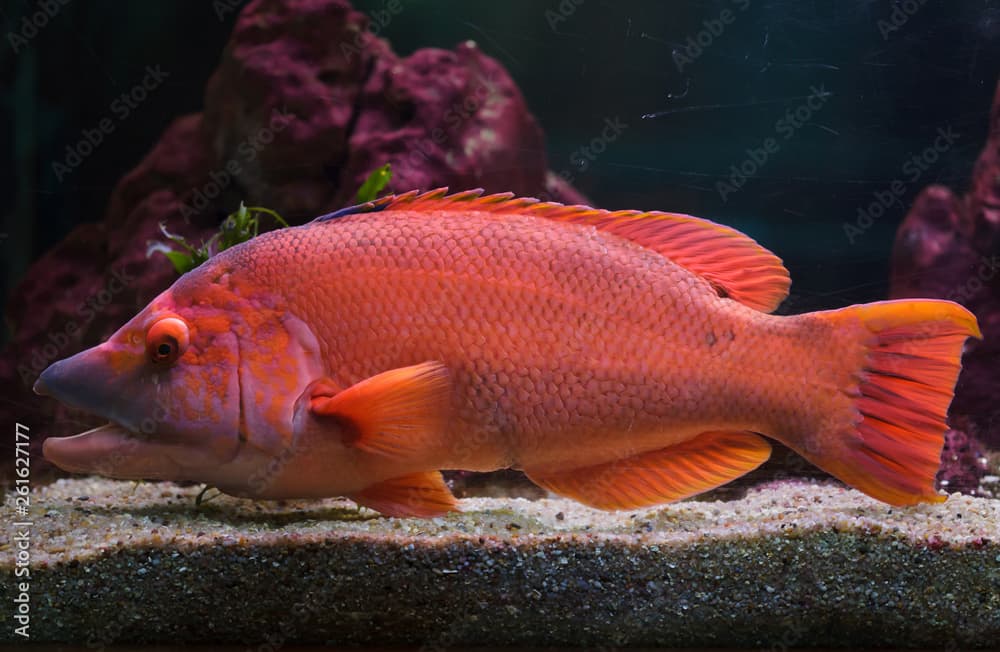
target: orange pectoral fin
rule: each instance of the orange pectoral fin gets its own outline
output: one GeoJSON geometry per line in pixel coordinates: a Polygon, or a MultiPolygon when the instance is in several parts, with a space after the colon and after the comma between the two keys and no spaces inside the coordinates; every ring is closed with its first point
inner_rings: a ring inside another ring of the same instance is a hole
{"type": "Polygon", "coordinates": [[[418,365],[391,370],[366,379],[342,391],[334,391],[335,385],[322,381],[315,383],[310,400],[311,411],[317,416],[338,418],[350,425],[345,443],[367,452],[394,457],[406,457],[439,443],[448,409],[450,390],[448,368],[438,362],[427,362],[418,365]]]}
{"type": "Polygon", "coordinates": [[[369,487],[348,497],[361,505],[373,509],[385,515],[395,517],[420,517],[427,518],[441,515],[451,511],[457,511],[457,501],[445,484],[439,471],[407,475],[387,480],[369,487]]]}
{"type": "Polygon", "coordinates": [[[631,509],[680,500],[720,486],[756,468],[770,457],[771,445],[760,436],[746,431],[732,432],[707,432],[685,442],[666,448],[593,466],[552,473],[525,471],[531,480],[554,493],[567,496],[587,505],[606,510],[631,509]]]}

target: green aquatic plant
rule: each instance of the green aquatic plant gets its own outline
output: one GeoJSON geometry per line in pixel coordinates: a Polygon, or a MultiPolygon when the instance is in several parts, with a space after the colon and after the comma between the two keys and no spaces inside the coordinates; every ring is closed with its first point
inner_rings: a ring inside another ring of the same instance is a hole
{"type": "Polygon", "coordinates": [[[179,274],[183,274],[196,268],[216,254],[253,238],[260,234],[260,220],[263,215],[270,215],[282,228],[290,226],[275,210],[262,207],[247,207],[241,202],[239,209],[227,217],[220,226],[220,231],[197,247],[190,244],[185,237],[169,232],[164,223],[159,224],[160,230],[169,242],[161,242],[153,243],[147,252],[147,257],[157,252],[163,253],[170,261],[179,274]],[[180,248],[174,248],[168,243],[172,243],[180,248]]]}
{"type": "Polygon", "coordinates": [[[369,175],[356,194],[356,201],[360,204],[375,200],[381,191],[382,192],[391,180],[392,176],[391,166],[387,163],[373,171],[369,175]]]}
{"type": "MultiPolygon", "coordinates": [[[[260,220],[263,215],[271,216],[281,229],[290,226],[275,210],[263,207],[246,207],[242,201],[239,209],[227,216],[220,226],[220,231],[197,247],[193,246],[183,236],[169,232],[163,222],[158,226],[168,242],[152,242],[147,251],[147,257],[158,252],[166,256],[180,275],[196,268],[213,256],[218,253],[256,237],[260,231],[260,220]]],[[[391,164],[386,164],[371,172],[356,194],[356,203],[365,203],[374,200],[385,188],[392,179],[391,164]]]]}

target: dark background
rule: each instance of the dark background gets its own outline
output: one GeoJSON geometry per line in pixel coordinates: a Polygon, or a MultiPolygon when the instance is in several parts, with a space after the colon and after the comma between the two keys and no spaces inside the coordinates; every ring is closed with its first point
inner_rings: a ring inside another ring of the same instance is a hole
{"type": "MultiPolygon", "coordinates": [[[[747,231],[786,260],[794,280],[791,312],[837,306],[884,297],[892,237],[914,196],[929,183],[943,183],[963,192],[987,130],[989,106],[1000,67],[1000,1],[908,2],[757,0],[654,1],[562,0],[566,20],[549,25],[561,4],[556,0],[398,0],[403,10],[378,31],[404,56],[421,47],[450,47],[469,38],[506,66],[547,134],[549,166],[572,174],[575,185],[601,207],[673,210],[708,217],[747,231]],[[715,187],[767,137],[775,137],[781,147],[742,188],[723,201],[715,187]],[[905,182],[905,194],[851,244],[843,229],[896,178],[905,182]],[[735,19],[681,73],[671,55],[728,8],[735,19]],[[960,138],[917,180],[910,183],[902,168],[908,159],[933,143],[938,130],[950,127],[960,138]],[[832,95],[787,141],[774,124],[820,86],[832,95]],[[572,164],[571,156],[601,133],[606,119],[616,119],[628,127],[585,171],[572,164]],[[884,39],[885,24],[894,10],[908,20],[884,39]]],[[[0,1],[0,112],[4,115],[0,132],[0,286],[5,297],[30,263],[79,223],[101,219],[114,184],[139,161],[175,117],[201,109],[204,86],[225,44],[236,13],[219,18],[212,0],[71,1],[15,54],[9,34],[20,32],[22,17],[40,9],[37,1],[0,1]],[[77,168],[59,182],[51,166],[82,133],[110,114],[114,99],[140,81],[148,65],[159,65],[170,76],[77,168]]],[[[369,11],[385,7],[384,0],[357,0],[356,6],[369,11]]]]}

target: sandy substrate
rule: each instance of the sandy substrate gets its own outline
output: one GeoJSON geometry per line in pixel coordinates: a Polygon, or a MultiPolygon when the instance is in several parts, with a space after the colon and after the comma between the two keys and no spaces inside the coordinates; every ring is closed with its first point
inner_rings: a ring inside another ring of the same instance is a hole
{"type": "MultiPolygon", "coordinates": [[[[63,641],[92,646],[144,642],[268,642],[268,649],[294,642],[425,646],[429,650],[458,645],[800,647],[821,645],[962,648],[1000,644],[1000,501],[953,495],[945,504],[893,509],[840,486],[790,483],[759,488],[732,502],[690,502],[633,512],[605,513],[566,500],[463,499],[462,513],[426,521],[383,518],[344,501],[257,503],[222,497],[195,508],[197,488],[88,479],[62,480],[33,492],[30,515],[30,629],[32,641],[63,641]]],[[[0,573],[10,579],[15,562],[15,540],[5,537],[0,545],[0,573]]],[[[14,585],[5,580],[0,591],[5,610],[14,602],[14,585]]],[[[17,641],[10,627],[4,627],[0,640],[17,641]]]]}

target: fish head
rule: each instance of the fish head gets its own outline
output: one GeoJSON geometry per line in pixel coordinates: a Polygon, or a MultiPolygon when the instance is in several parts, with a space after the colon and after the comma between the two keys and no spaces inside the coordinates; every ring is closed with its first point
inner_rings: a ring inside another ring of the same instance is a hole
{"type": "Polygon", "coordinates": [[[34,388],[37,394],[52,396],[63,403],[108,419],[110,424],[71,437],[49,438],[43,442],[43,455],[63,470],[122,479],[209,480],[213,469],[230,462],[237,454],[241,437],[241,408],[239,374],[239,346],[234,312],[223,302],[199,301],[190,293],[178,292],[176,283],[110,337],[106,342],[51,365],[39,377],[34,388]]]}

